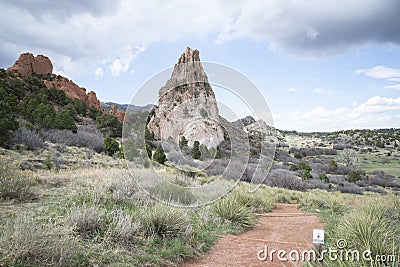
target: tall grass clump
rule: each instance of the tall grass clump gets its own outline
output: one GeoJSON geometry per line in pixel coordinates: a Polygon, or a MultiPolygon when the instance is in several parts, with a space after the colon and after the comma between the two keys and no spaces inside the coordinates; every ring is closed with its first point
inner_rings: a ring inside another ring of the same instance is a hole
{"type": "Polygon", "coordinates": [[[90,207],[77,207],[73,209],[69,215],[66,220],[66,224],[72,229],[73,233],[79,236],[84,239],[90,239],[95,237],[104,232],[106,225],[106,215],[105,211],[95,206],[90,207]]]}
{"type": "Polygon", "coordinates": [[[24,174],[18,170],[11,163],[4,159],[0,159],[0,199],[15,199],[21,201],[32,200],[35,196],[35,195],[32,189],[35,183],[32,178],[28,177],[24,174]]]}
{"type": "Polygon", "coordinates": [[[192,226],[190,221],[185,211],[186,210],[171,207],[157,202],[154,206],[146,208],[143,213],[140,220],[141,227],[142,233],[146,236],[150,237],[155,235],[164,239],[169,239],[179,237],[185,237],[190,235],[192,231],[192,226]]]}
{"type": "Polygon", "coordinates": [[[22,213],[13,218],[8,220],[2,227],[0,234],[0,266],[89,266],[89,262],[86,256],[82,251],[79,242],[73,238],[65,228],[46,224],[42,225],[33,219],[31,214],[22,213]]]}
{"type": "Polygon", "coordinates": [[[247,229],[252,227],[256,221],[255,216],[249,208],[240,203],[232,196],[228,196],[217,201],[211,206],[211,212],[220,218],[233,224],[238,227],[243,229],[247,229]]]}
{"type": "Polygon", "coordinates": [[[194,203],[196,199],[192,192],[190,188],[185,186],[181,184],[176,184],[168,182],[164,182],[153,187],[148,191],[151,195],[166,201],[171,202],[178,204],[190,205],[190,204],[194,203]]]}
{"type": "Polygon", "coordinates": [[[400,233],[398,227],[398,222],[392,220],[388,216],[388,207],[380,203],[368,203],[365,205],[357,208],[351,212],[344,214],[339,221],[334,232],[334,237],[338,239],[345,239],[348,243],[347,249],[356,249],[360,252],[367,250],[371,250],[373,259],[377,255],[388,255],[398,253],[400,248],[398,237],[400,233]]]}
{"type": "Polygon", "coordinates": [[[265,192],[260,189],[254,192],[250,192],[251,187],[245,186],[241,186],[238,190],[234,191],[232,196],[235,200],[235,201],[244,206],[255,212],[261,213],[262,212],[271,212],[275,208],[275,204],[274,197],[269,194],[265,194],[265,192]]]}

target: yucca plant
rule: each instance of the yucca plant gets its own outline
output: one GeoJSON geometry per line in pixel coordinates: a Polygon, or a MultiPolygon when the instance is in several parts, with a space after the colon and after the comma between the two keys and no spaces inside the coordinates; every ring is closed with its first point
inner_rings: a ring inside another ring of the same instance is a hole
{"type": "Polygon", "coordinates": [[[211,212],[222,219],[227,221],[240,227],[245,229],[249,228],[253,226],[255,222],[255,215],[244,205],[235,200],[234,197],[229,196],[219,200],[214,203],[211,208],[211,212]]]}

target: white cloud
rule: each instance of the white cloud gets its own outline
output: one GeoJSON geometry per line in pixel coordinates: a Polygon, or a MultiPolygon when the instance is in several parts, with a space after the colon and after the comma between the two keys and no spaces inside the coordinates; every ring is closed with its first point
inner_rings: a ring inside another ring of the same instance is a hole
{"type": "Polygon", "coordinates": [[[323,107],[315,107],[307,111],[296,111],[280,117],[276,118],[275,123],[276,126],[281,129],[305,131],[329,131],[345,129],[366,128],[381,128],[400,127],[400,124],[398,119],[400,108],[400,97],[396,98],[392,98],[379,96],[375,96],[370,98],[365,102],[357,106],[349,107],[342,107],[331,110],[329,110],[323,107]]]}
{"type": "Polygon", "coordinates": [[[297,88],[291,87],[286,90],[289,92],[299,92],[299,90],[297,88]]]}
{"type": "Polygon", "coordinates": [[[332,91],[319,88],[314,88],[313,91],[314,93],[319,94],[331,94],[334,92],[332,91]]]}
{"type": "MultiPolygon", "coordinates": [[[[368,69],[360,69],[355,71],[355,73],[359,74],[363,74],[369,77],[371,77],[377,79],[384,79],[388,82],[400,82],[400,69],[396,69],[388,67],[382,66],[375,66],[375,67],[368,69]]],[[[384,86],[384,88],[391,89],[400,90],[400,84],[392,84],[394,83],[384,86]]]]}
{"type": "Polygon", "coordinates": [[[94,74],[97,79],[101,77],[102,75],[103,77],[104,72],[103,68],[99,67],[98,66],[95,70],[94,74]]]}
{"type": "Polygon", "coordinates": [[[119,76],[121,72],[127,72],[129,68],[132,60],[139,54],[144,51],[145,51],[146,47],[142,46],[138,46],[132,49],[131,47],[126,47],[125,53],[120,57],[122,58],[115,59],[110,65],[110,70],[112,75],[117,77],[118,76],[119,76]]]}
{"type": "Polygon", "coordinates": [[[375,66],[375,67],[368,69],[362,69],[356,70],[356,73],[359,74],[364,74],[369,77],[371,77],[377,79],[387,79],[400,78],[400,69],[396,69],[383,66],[375,66]]]}

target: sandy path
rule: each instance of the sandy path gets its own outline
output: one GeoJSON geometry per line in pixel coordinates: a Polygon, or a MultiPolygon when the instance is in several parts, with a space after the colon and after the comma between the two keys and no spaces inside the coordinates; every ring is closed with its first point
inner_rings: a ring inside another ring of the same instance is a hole
{"type": "Polygon", "coordinates": [[[297,205],[291,204],[277,204],[275,210],[268,214],[259,217],[259,223],[251,230],[236,236],[229,235],[219,239],[204,258],[193,261],[185,262],[182,266],[187,267],[201,266],[199,267],[254,266],[302,266],[305,262],[294,262],[290,260],[286,262],[279,261],[277,254],[273,254],[273,261],[271,262],[269,258],[263,261],[258,259],[257,255],[260,250],[264,250],[266,245],[268,249],[268,257],[272,250],[284,250],[288,253],[285,257],[289,259],[289,251],[294,250],[300,251],[312,248],[312,231],[315,227],[321,229],[323,226],[318,217],[312,214],[305,213],[297,209],[297,205]]]}

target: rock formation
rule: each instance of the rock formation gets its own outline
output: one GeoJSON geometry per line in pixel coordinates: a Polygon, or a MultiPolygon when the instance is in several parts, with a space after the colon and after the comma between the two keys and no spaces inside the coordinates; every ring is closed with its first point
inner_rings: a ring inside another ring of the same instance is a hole
{"type": "Polygon", "coordinates": [[[51,74],[53,69],[53,66],[49,58],[45,56],[41,55],[34,57],[33,54],[29,53],[22,53],[17,60],[14,65],[7,69],[8,72],[16,72],[23,76],[28,76],[34,74],[32,73],[43,74],[51,74]]]}
{"type": "Polygon", "coordinates": [[[72,81],[67,78],[60,75],[52,74],[53,66],[49,58],[43,55],[39,55],[35,57],[30,53],[22,53],[19,57],[13,66],[7,69],[7,72],[19,74],[23,77],[29,76],[34,73],[43,75],[46,74],[51,74],[43,81],[47,88],[55,88],[64,91],[67,96],[71,98],[79,99],[85,102],[89,106],[87,107],[93,106],[100,110],[100,102],[97,97],[95,92],[91,91],[86,95],[86,89],[79,86],[72,81]]]}
{"type": "Polygon", "coordinates": [[[219,121],[219,113],[214,93],[209,83],[200,61],[199,51],[188,48],[180,57],[177,64],[175,64],[171,77],[159,91],[158,104],[154,114],[147,125],[148,129],[154,133],[156,137],[165,140],[171,136],[176,143],[183,135],[187,140],[190,147],[196,140],[210,148],[215,147],[220,144],[224,137],[223,131],[219,121]]]}
{"type": "Polygon", "coordinates": [[[118,109],[117,105],[113,105],[113,106],[109,113],[110,115],[114,115],[118,120],[122,122],[124,121],[125,113],[126,112],[119,112],[118,109]]]}

